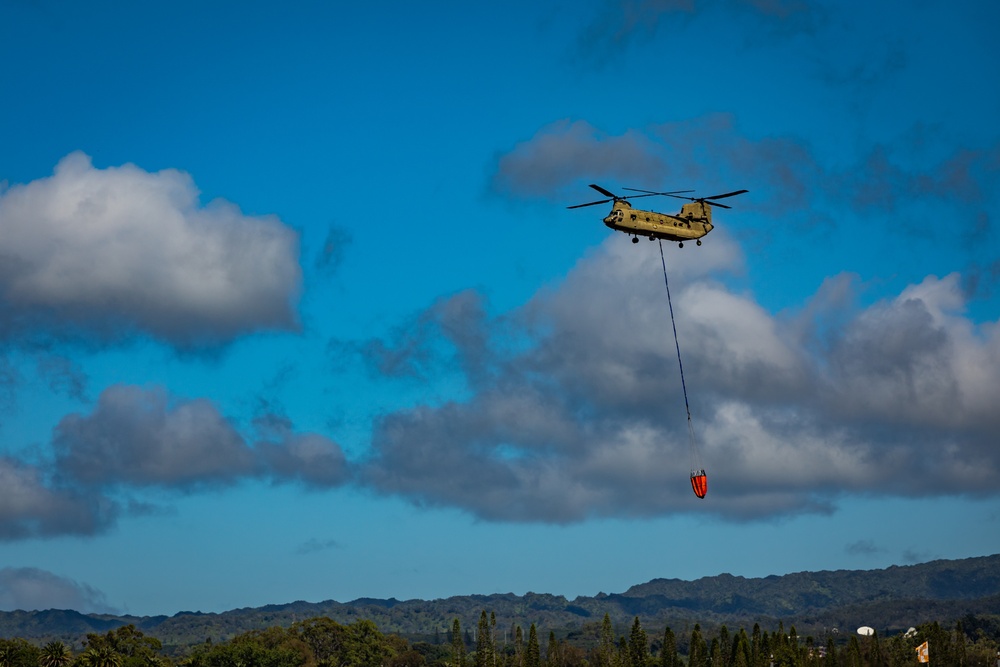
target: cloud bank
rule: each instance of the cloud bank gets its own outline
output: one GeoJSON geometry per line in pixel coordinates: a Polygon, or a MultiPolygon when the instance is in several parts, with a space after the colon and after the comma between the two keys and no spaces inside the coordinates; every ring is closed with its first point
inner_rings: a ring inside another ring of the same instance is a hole
{"type": "Polygon", "coordinates": [[[0,338],[47,337],[108,341],[130,333],[141,333],[179,347],[215,346],[257,330],[295,330],[299,325],[294,307],[302,285],[297,234],[274,217],[244,216],[234,204],[219,200],[200,206],[196,187],[189,176],[172,168],[151,174],[131,164],[105,169],[95,169],[87,155],[76,151],[60,161],[51,177],[12,187],[0,194],[0,338]]]}
{"type": "Polygon", "coordinates": [[[66,610],[74,610],[84,613],[119,613],[116,609],[109,606],[104,594],[88,585],[36,568],[17,568],[5,567],[0,570],[0,610],[10,611],[21,610],[25,611],[55,609],[66,610]]]}
{"type": "MultiPolygon", "coordinates": [[[[1000,453],[994,445],[1000,419],[990,402],[1000,393],[1000,329],[995,322],[978,326],[964,316],[965,297],[956,274],[928,278],[862,310],[836,312],[839,304],[850,302],[851,276],[834,277],[799,313],[775,318],[747,295],[729,290],[720,278],[741,260],[736,246],[722,233],[695,254],[668,247],[671,284],[696,433],[710,480],[710,502],[697,501],[686,484],[690,458],[685,416],[657,245],[632,245],[615,235],[576,266],[563,283],[541,292],[513,317],[529,344],[505,353],[481,346],[494,372],[468,377],[470,399],[387,414],[378,424],[363,479],[377,489],[425,505],[459,507],[490,521],[574,522],[593,517],[649,516],[704,510],[734,519],[833,511],[844,494],[919,496],[951,495],[994,496],[1000,488],[1000,453]],[[821,327],[824,317],[841,318],[838,327],[821,327]]],[[[478,340],[451,335],[451,344],[478,340]]]]}
{"type": "Polygon", "coordinates": [[[161,387],[114,385],[103,391],[90,414],[76,413],[65,416],[55,428],[52,439],[53,459],[34,466],[10,457],[0,458],[0,540],[70,534],[92,535],[109,529],[125,509],[145,506],[132,497],[146,488],[188,493],[229,486],[249,480],[264,480],[276,484],[296,483],[312,488],[330,489],[348,483],[354,474],[339,445],[321,434],[295,432],[289,422],[270,415],[264,420],[280,424],[268,426],[253,444],[245,438],[236,424],[207,399],[190,399],[174,396],[161,387]]]}
{"type": "Polygon", "coordinates": [[[118,505],[111,500],[89,491],[52,483],[47,471],[9,457],[0,457],[0,539],[11,539],[68,534],[91,534],[102,531],[112,525],[118,514],[118,505]]]}

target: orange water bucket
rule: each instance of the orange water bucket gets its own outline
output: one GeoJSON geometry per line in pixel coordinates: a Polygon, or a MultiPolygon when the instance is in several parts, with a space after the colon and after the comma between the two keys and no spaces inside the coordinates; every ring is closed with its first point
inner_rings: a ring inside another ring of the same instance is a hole
{"type": "Polygon", "coordinates": [[[707,476],[705,470],[692,471],[690,480],[693,491],[697,497],[703,499],[707,493],[707,476]]]}

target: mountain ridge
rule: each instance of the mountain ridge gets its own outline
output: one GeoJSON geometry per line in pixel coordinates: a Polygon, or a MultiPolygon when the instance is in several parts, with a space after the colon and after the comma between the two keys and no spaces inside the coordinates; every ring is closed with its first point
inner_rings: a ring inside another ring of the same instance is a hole
{"type": "Polygon", "coordinates": [[[828,570],[751,578],[726,573],[690,580],[659,578],[631,586],[625,592],[574,597],[534,592],[460,595],[430,600],[362,597],[343,603],[331,599],[315,603],[302,600],[219,612],[184,611],[173,615],[143,616],[81,613],[74,610],[0,611],[0,637],[20,637],[36,643],[58,639],[78,646],[88,632],[103,633],[131,623],[146,634],[157,638],[175,655],[204,640],[223,641],[243,632],[324,616],[345,624],[362,619],[372,620],[384,632],[432,642],[447,636],[453,619],[459,618],[463,627],[474,627],[481,610],[496,612],[498,627],[531,624],[566,633],[586,631],[588,626],[598,624],[606,612],[620,629],[638,615],[644,626],[684,628],[698,622],[707,627],[725,623],[731,627],[776,626],[779,621],[797,626],[800,635],[821,635],[834,629],[870,625],[886,635],[929,620],[951,621],[969,614],[1000,615],[1000,554],[956,560],[943,560],[871,570],[828,570]]]}

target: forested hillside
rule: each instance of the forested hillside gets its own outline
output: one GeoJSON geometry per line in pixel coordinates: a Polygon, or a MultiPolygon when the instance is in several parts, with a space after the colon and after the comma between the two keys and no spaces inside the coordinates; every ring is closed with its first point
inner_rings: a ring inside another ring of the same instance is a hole
{"type": "Polygon", "coordinates": [[[296,622],[323,616],[346,625],[369,619],[383,632],[433,644],[445,643],[456,617],[467,629],[485,609],[495,614],[498,628],[532,624],[564,636],[592,629],[607,614],[616,627],[628,624],[637,616],[646,627],[670,626],[686,632],[698,622],[706,627],[750,628],[757,622],[763,627],[796,626],[799,635],[826,636],[836,628],[849,632],[860,625],[874,626],[884,637],[933,620],[949,624],[968,615],[988,618],[1000,614],[1000,555],[867,571],[808,572],[762,578],[743,578],[726,574],[689,581],[659,579],[637,585],[620,594],[603,594],[569,600],[561,596],[535,593],[461,596],[435,600],[360,599],[345,603],[330,601],[315,603],[301,602],[212,613],[183,612],[172,616],[145,617],[93,615],[58,610],[0,612],[0,636],[25,638],[34,642],[57,640],[78,645],[87,633],[102,633],[130,623],[147,635],[159,639],[171,654],[200,643],[224,641],[242,633],[274,627],[290,628],[296,622]]]}

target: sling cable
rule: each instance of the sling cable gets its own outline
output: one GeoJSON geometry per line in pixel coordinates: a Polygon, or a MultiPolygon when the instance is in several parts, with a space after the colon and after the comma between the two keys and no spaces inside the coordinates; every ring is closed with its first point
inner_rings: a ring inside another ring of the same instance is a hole
{"type": "Polygon", "coordinates": [[[693,491],[698,498],[703,499],[707,493],[707,476],[702,462],[700,452],[695,437],[684,377],[681,355],[670,294],[662,242],[660,240],[659,245],[665,283],[678,363],[687,418],[691,469],[690,480],[693,491]]]}

